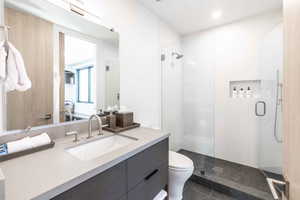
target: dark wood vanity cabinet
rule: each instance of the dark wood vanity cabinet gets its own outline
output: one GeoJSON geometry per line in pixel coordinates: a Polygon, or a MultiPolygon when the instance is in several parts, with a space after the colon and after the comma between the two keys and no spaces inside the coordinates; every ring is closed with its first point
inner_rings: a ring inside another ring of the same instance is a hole
{"type": "Polygon", "coordinates": [[[127,194],[126,170],[126,163],[124,162],[119,164],[92,178],[91,178],[84,182],[61,194],[54,198],[54,200],[98,200],[102,199],[104,200],[108,199],[115,200],[121,199],[121,197],[127,194]]]}
{"type": "Polygon", "coordinates": [[[167,186],[168,182],[168,138],[158,143],[137,154],[125,161],[109,169],[63,193],[53,198],[52,200],[151,200],[163,189],[167,186]]]}

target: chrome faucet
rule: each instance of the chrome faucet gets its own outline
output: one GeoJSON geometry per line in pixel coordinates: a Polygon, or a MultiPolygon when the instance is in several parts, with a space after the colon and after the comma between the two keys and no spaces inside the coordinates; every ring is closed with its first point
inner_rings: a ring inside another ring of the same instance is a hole
{"type": "Polygon", "coordinates": [[[102,121],[100,117],[97,115],[96,114],[92,115],[89,119],[89,126],[88,135],[87,139],[89,139],[93,137],[92,134],[92,121],[95,117],[97,120],[96,120],[98,123],[98,130],[99,128],[98,133],[99,131],[98,135],[103,135],[102,130],[102,121]]]}

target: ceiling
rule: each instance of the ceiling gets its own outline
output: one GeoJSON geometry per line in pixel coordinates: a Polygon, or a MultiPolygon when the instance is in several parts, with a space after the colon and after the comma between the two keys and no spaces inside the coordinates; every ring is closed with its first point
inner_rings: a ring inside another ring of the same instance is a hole
{"type": "Polygon", "coordinates": [[[94,44],[84,40],[82,40],[78,38],[67,35],[66,34],[65,41],[65,61],[66,65],[72,65],[85,62],[88,61],[94,61],[94,60],[96,56],[96,44],[94,44]]]}
{"type": "Polygon", "coordinates": [[[265,12],[273,10],[282,8],[282,0],[161,0],[157,2],[157,0],[139,0],[146,7],[153,11],[157,15],[164,21],[169,24],[174,28],[181,34],[183,35],[210,28],[216,26],[228,23],[250,16],[256,15],[265,12]],[[222,16],[217,19],[213,19],[212,14],[215,11],[222,11],[222,16]]]}

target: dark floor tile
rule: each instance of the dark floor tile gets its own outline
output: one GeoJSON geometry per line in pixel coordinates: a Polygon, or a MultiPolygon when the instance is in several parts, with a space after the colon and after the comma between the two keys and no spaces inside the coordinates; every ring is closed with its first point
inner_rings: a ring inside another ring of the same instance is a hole
{"type": "Polygon", "coordinates": [[[183,196],[183,200],[209,200],[208,197],[204,196],[202,196],[202,194],[192,191],[188,190],[184,192],[183,196]]]}
{"type": "Polygon", "coordinates": [[[202,196],[203,196],[207,197],[211,195],[212,193],[213,192],[211,187],[207,187],[196,183],[191,181],[188,181],[189,185],[188,184],[187,190],[192,191],[192,192],[202,194],[202,196]]]}
{"type": "Polygon", "coordinates": [[[235,198],[231,197],[227,195],[213,190],[213,192],[211,196],[213,200],[238,200],[235,198]]]}
{"type": "Polygon", "coordinates": [[[184,192],[183,196],[183,200],[235,200],[235,199],[229,196],[216,191],[208,187],[203,186],[199,184],[195,183],[191,181],[187,181],[184,192]]]}
{"type": "Polygon", "coordinates": [[[259,169],[254,168],[223,160],[200,154],[184,150],[180,150],[179,152],[187,156],[193,160],[195,168],[194,173],[195,177],[200,177],[202,181],[210,183],[216,183],[219,185],[224,185],[246,194],[248,193],[258,197],[264,197],[264,199],[270,199],[271,195],[267,182],[264,176],[259,169]]]}

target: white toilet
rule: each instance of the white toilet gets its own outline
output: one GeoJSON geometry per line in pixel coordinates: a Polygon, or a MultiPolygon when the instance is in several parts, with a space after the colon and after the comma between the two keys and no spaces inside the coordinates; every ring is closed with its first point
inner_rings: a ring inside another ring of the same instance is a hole
{"type": "Polygon", "coordinates": [[[192,174],[194,169],[194,165],[192,160],[185,156],[181,154],[171,151],[169,151],[169,200],[182,200],[183,196],[183,190],[185,182],[190,178],[192,174]]]}

